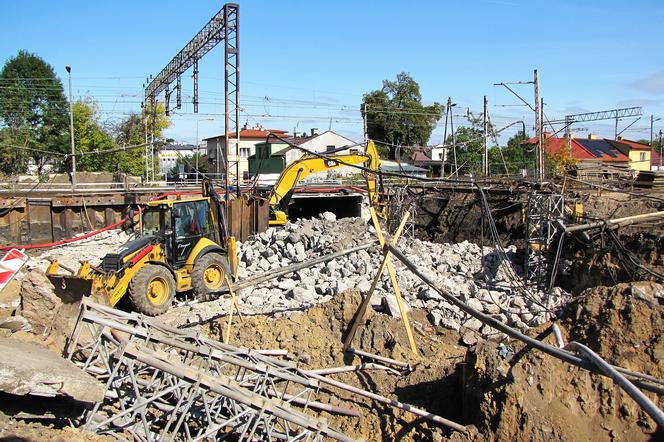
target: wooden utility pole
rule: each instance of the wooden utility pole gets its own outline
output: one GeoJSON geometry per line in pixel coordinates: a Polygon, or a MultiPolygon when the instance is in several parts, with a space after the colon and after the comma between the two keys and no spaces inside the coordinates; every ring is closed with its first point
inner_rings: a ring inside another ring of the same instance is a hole
{"type": "Polygon", "coordinates": [[[539,83],[538,70],[534,69],[534,92],[535,114],[535,128],[537,140],[536,157],[536,176],[538,180],[543,180],[542,159],[542,144],[541,121],[541,113],[539,91],[539,83]]]}
{"type": "Polygon", "coordinates": [[[483,107],[483,174],[485,177],[489,176],[488,149],[488,101],[487,96],[484,96],[483,107]]]}

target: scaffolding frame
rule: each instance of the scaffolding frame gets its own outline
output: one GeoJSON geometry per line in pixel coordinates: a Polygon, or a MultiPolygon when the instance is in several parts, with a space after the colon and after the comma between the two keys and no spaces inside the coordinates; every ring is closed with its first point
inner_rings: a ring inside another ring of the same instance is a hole
{"type": "Polygon", "coordinates": [[[530,192],[528,196],[528,200],[526,212],[526,230],[527,252],[525,269],[526,279],[529,286],[539,290],[547,290],[548,282],[550,276],[549,261],[549,253],[557,232],[557,221],[562,219],[564,215],[564,195],[555,193],[546,193],[530,192]]]}
{"type": "Polygon", "coordinates": [[[292,364],[262,355],[258,352],[213,341],[194,333],[170,327],[139,314],[122,312],[84,299],[74,331],[65,348],[65,357],[106,385],[105,400],[95,405],[85,418],[85,428],[98,433],[129,433],[139,440],[182,440],[191,441],[215,439],[254,440],[318,441],[327,438],[344,441],[353,440],[329,427],[324,419],[304,413],[320,388],[319,381],[307,375],[292,364]],[[293,408],[293,404],[303,407],[304,411],[293,408]]]}

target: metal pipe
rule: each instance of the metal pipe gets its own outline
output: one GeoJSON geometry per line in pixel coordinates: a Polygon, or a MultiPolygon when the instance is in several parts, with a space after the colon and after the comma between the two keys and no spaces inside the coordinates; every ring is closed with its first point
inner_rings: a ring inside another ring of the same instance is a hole
{"type": "Polygon", "coordinates": [[[401,402],[387,398],[383,396],[364,390],[352,386],[317,374],[310,373],[309,375],[322,383],[351,392],[394,407],[398,408],[429,420],[438,424],[443,425],[458,431],[467,432],[467,427],[429,412],[401,402]]]}
{"type": "Polygon", "coordinates": [[[565,233],[569,233],[573,232],[582,231],[604,226],[613,228],[626,226],[641,222],[651,221],[657,219],[664,218],[664,211],[658,211],[649,213],[601,221],[565,227],[565,233]]]}
{"type": "MultiPolygon", "coordinates": [[[[398,259],[410,270],[424,282],[442,296],[449,302],[468,314],[474,317],[489,326],[504,333],[513,338],[521,341],[527,345],[537,349],[557,358],[590,371],[603,374],[596,369],[592,363],[569,352],[552,346],[537,340],[518,331],[510,327],[490,316],[475,310],[445,291],[441,290],[434,282],[425,275],[397,248],[390,244],[386,244],[386,246],[394,256],[398,259]]],[[[636,382],[640,387],[659,394],[664,394],[664,387],[647,384],[646,382],[652,382],[660,385],[664,385],[664,380],[640,373],[625,369],[621,367],[613,367],[618,371],[627,376],[633,377],[645,382],[636,382]]]]}
{"type": "Polygon", "coordinates": [[[361,357],[364,357],[400,367],[405,369],[408,371],[412,371],[412,367],[407,363],[393,359],[355,349],[355,348],[350,347],[346,349],[346,352],[349,352],[361,357]]]}
{"type": "Polygon", "coordinates": [[[331,405],[315,401],[310,401],[290,394],[278,392],[271,387],[267,392],[271,397],[276,397],[286,401],[292,404],[300,405],[306,408],[310,408],[329,412],[330,413],[355,417],[360,417],[360,413],[356,410],[331,405]]]}
{"type": "Polygon", "coordinates": [[[660,428],[664,428],[664,413],[642,392],[637,388],[632,383],[609,364],[596,353],[586,346],[577,342],[571,342],[564,348],[581,353],[595,364],[604,374],[612,379],[631,397],[632,397],[643,410],[650,415],[660,428]]]}
{"type": "Polygon", "coordinates": [[[326,368],[310,370],[304,371],[305,374],[312,374],[325,375],[342,373],[366,370],[372,369],[388,371],[389,372],[396,375],[403,375],[400,372],[392,368],[382,365],[374,363],[361,363],[363,364],[351,365],[347,366],[326,368]]]}

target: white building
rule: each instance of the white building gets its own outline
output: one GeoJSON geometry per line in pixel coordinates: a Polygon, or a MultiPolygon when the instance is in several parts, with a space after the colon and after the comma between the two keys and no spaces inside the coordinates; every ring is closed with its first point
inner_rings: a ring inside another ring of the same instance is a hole
{"type": "Polygon", "coordinates": [[[194,154],[197,150],[195,145],[189,144],[166,144],[158,153],[158,161],[159,173],[166,176],[171,169],[176,165],[178,157],[189,157],[193,158],[194,154]]]}
{"type": "Polygon", "coordinates": [[[445,144],[440,144],[431,148],[430,154],[430,158],[435,161],[441,161],[446,162],[447,160],[448,148],[443,145],[445,144]]]}
{"type": "MultiPolygon", "coordinates": [[[[287,140],[309,151],[320,153],[331,153],[335,155],[342,154],[348,154],[351,149],[361,151],[365,150],[363,146],[357,146],[356,142],[331,130],[319,133],[316,128],[312,128],[310,134],[291,138],[287,140]],[[350,146],[348,149],[338,150],[346,146],[350,146]]],[[[344,166],[325,173],[325,175],[331,175],[328,178],[335,176],[345,176],[360,173],[359,169],[348,166],[344,166]]],[[[286,155],[286,166],[299,158],[305,153],[301,150],[290,147],[286,155]]],[[[318,174],[312,174],[309,179],[321,179],[326,178],[318,174]]]]}

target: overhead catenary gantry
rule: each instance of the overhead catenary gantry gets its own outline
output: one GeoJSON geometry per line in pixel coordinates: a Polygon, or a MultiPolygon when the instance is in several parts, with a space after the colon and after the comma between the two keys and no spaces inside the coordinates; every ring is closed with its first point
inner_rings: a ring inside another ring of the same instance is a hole
{"type": "Polygon", "coordinates": [[[565,129],[568,134],[571,132],[571,124],[578,122],[583,122],[605,120],[611,119],[615,121],[615,139],[623,132],[638,120],[642,114],[642,107],[628,107],[601,111],[567,115],[561,120],[556,120],[549,122],[552,124],[565,124],[565,129]],[[618,124],[620,119],[628,118],[631,117],[637,117],[637,120],[635,120],[622,131],[618,133],[618,124]]]}
{"type": "Polygon", "coordinates": [[[193,105],[194,113],[198,113],[199,97],[198,98],[199,60],[219,43],[224,42],[225,143],[223,153],[219,145],[213,155],[216,174],[223,175],[227,194],[230,186],[229,150],[233,142],[235,149],[235,179],[238,196],[240,187],[239,166],[239,147],[240,139],[239,122],[240,102],[239,95],[240,91],[239,12],[239,4],[227,3],[190,41],[166,66],[156,77],[151,78],[144,91],[145,100],[143,104],[155,111],[158,96],[164,91],[165,114],[171,113],[170,100],[172,92],[176,92],[176,109],[180,109],[182,104],[181,95],[182,84],[181,77],[186,71],[193,67],[193,105]],[[171,90],[171,84],[175,82],[175,89],[171,90]]]}

